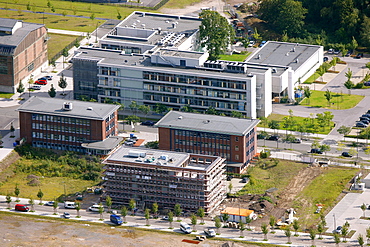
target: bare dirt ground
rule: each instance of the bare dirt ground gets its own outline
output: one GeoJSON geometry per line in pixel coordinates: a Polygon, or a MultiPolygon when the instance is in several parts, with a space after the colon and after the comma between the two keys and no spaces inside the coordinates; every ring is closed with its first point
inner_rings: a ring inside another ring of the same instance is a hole
{"type": "MultiPolygon", "coordinates": [[[[51,247],[56,246],[66,246],[70,247],[79,246],[93,247],[95,246],[148,247],[158,246],[163,247],[187,247],[191,246],[208,247],[218,247],[228,242],[226,241],[207,240],[196,245],[188,243],[182,242],[183,239],[194,240],[191,236],[186,235],[168,234],[164,234],[156,232],[142,231],[134,228],[112,227],[105,225],[98,225],[78,223],[45,219],[36,219],[15,215],[0,214],[0,246],[6,247],[15,246],[47,246],[51,247]]],[[[240,243],[233,243],[229,242],[230,246],[239,247],[247,246],[254,247],[255,245],[244,244],[240,243]]]]}

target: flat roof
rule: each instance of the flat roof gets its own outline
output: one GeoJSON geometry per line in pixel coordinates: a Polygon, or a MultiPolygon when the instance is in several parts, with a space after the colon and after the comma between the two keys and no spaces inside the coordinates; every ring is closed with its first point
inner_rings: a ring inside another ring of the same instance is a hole
{"type": "MultiPolygon", "coordinates": [[[[104,49],[98,48],[80,47],[79,50],[81,52],[74,56],[73,60],[75,59],[98,60],[100,64],[112,65],[117,66],[129,66],[133,68],[141,68],[141,70],[148,70],[152,69],[166,71],[169,73],[175,73],[180,74],[189,73],[195,75],[207,76],[210,78],[221,78],[243,80],[248,80],[248,73],[250,72],[254,74],[264,73],[269,69],[264,67],[256,65],[253,65],[247,68],[247,73],[237,73],[226,71],[219,71],[208,69],[204,67],[200,68],[184,68],[168,66],[162,66],[151,63],[151,59],[149,55],[137,54],[123,54],[121,51],[104,49]]],[[[197,57],[197,53],[193,55],[197,57]]]]}
{"type": "Polygon", "coordinates": [[[102,141],[93,142],[89,143],[82,143],[81,146],[85,148],[99,150],[111,150],[118,146],[123,140],[124,139],[123,137],[115,136],[111,136],[102,141]]]}
{"type": "Polygon", "coordinates": [[[160,49],[160,50],[153,54],[155,55],[159,54],[162,56],[167,56],[185,58],[191,58],[198,59],[205,54],[203,52],[189,51],[176,50],[166,49],[160,49]]]}
{"type": "Polygon", "coordinates": [[[240,208],[226,207],[222,212],[221,210],[221,214],[226,214],[231,215],[242,216],[246,217],[255,212],[252,210],[240,208]]]}
{"type": "Polygon", "coordinates": [[[213,115],[194,113],[183,112],[175,111],[170,111],[160,120],[156,124],[157,127],[162,127],[175,129],[179,129],[208,132],[211,133],[215,133],[235,135],[241,136],[246,134],[259,123],[259,119],[254,119],[234,118],[230,117],[213,115]]]}
{"type": "Polygon", "coordinates": [[[291,67],[294,71],[296,70],[313,55],[319,50],[322,49],[322,46],[295,43],[291,43],[272,41],[268,41],[261,49],[248,58],[246,62],[251,64],[267,66],[271,67],[276,66],[287,67],[291,67]]]}
{"type": "Polygon", "coordinates": [[[158,167],[180,168],[205,171],[212,165],[214,161],[221,158],[216,156],[200,155],[193,155],[195,156],[211,160],[211,163],[207,163],[202,164],[196,163],[191,161],[192,154],[164,150],[141,148],[143,147],[132,147],[122,146],[107,158],[103,163],[116,162],[123,162],[140,164],[151,165],[158,167]]]}
{"type": "Polygon", "coordinates": [[[120,106],[111,104],[107,104],[92,102],[60,99],[33,96],[29,99],[18,108],[17,111],[24,112],[43,114],[50,115],[71,117],[76,118],[88,119],[99,120],[103,120],[119,108],[120,106]],[[64,110],[63,107],[64,103],[72,103],[72,110],[64,110]]]}

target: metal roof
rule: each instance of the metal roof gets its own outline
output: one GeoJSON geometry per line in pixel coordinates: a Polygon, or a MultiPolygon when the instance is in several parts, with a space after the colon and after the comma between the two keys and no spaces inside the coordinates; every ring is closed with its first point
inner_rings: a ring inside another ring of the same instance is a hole
{"type": "Polygon", "coordinates": [[[173,111],[169,111],[156,125],[158,127],[162,127],[176,129],[182,129],[187,130],[200,131],[212,133],[217,133],[224,134],[237,135],[241,136],[246,134],[259,123],[259,120],[251,119],[233,118],[231,117],[212,115],[173,111]]]}
{"type": "Polygon", "coordinates": [[[86,119],[99,120],[103,120],[119,108],[119,105],[97,103],[95,102],[89,102],[73,100],[69,100],[52,98],[48,98],[33,96],[19,107],[17,110],[21,112],[25,112],[42,114],[69,117],[86,119]],[[72,110],[64,110],[63,107],[64,103],[72,103],[72,110]]]}
{"type": "Polygon", "coordinates": [[[82,143],[81,146],[85,148],[97,150],[111,150],[118,146],[123,140],[125,138],[117,136],[116,136],[112,136],[105,139],[105,140],[94,142],[86,143],[82,143]]]}

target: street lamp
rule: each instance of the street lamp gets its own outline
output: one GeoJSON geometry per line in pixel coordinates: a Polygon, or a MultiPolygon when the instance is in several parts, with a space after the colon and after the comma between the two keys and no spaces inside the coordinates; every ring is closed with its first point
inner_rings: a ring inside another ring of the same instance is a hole
{"type": "Polygon", "coordinates": [[[334,223],[334,230],[337,228],[336,225],[335,213],[334,215],[333,213],[334,223]]]}
{"type": "Polygon", "coordinates": [[[96,38],[95,43],[97,43],[98,37],[98,25],[100,24],[99,20],[96,25],[96,31],[95,29],[96,34],[96,38]]]}

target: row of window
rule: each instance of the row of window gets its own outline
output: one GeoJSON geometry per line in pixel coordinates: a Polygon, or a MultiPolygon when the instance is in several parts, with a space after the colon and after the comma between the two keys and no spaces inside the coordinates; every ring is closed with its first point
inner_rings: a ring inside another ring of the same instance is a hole
{"type": "Polygon", "coordinates": [[[174,130],[175,135],[181,136],[198,137],[211,139],[224,140],[230,140],[230,135],[222,134],[211,133],[194,131],[180,130],[174,130]]]}
{"type": "Polygon", "coordinates": [[[200,196],[189,191],[182,193],[176,192],[178,193],[167,193],[151,191],[146,191],[144,192],[132,189],[119,187],[117,186],[107,186],[105,187],[107,191],[111,190],[115,191],[119,191],[124,189],[124,191],[128,192],[132,192],[136,194],[137,195],[148,196],[155,196],[159,198],[161,197],[165,197],[182,198],[195,199],[204,200],[204,196],[200,196]]]}
{"type": "Polygon", "coordinates": [[[237,81],[221,79],[212,78],[195,76],[181,75],[163,73],[144,71],[143,74],[143,78],[147,80],[158,81],[162,81],[179,83],[190,84],[207,86],[218,87],[236,89],[240,89],[245,90],[246,88],[246,82],[244,81],[237,81]]]}
{"type": "Polygon", "coordinates": [[[36,132],[32,132],[32,137],[35,138],[49,140],[55,140],[62,141],[75,142],[79,143],[86,142],[87,139],[85,137],[73,136],[58,134],[48,133],[36,132]]]}
{"type": "MultiPolygon", "coordinates": [[[[143,179],[135,179],[134,182],[137,183],[139,188],[143,187],[140,183],[145,184],[145,187],[151,189],[162,190],[162,188],[168,188],[169,190],[174,189],[180,188],[196,190],[203,190],[203,186],[202,185],[198,185],[194,183],[190,184],[186,183],[179,183],[179,181],[173,181],[175,180],[170,181],[151,179],[145,179],[143,175],[143,179]],[[151,184],[155,185],[156,184],[161,186],[147,186],[151,184]]],[[[110,184],[115,184],[120,185],[124,183],[126,187],[132,187],[132,184],[128,183],[127,182],[129,182],[133,181],[132,177],[114,176],[109,176],[107,175],[108,180],[109,178],[110,184]],[[128,181],[126,182],[122,182],[124,181],[128,181]]]]}
{"type": "Polygon", "coordinates": [[[90,128],[84,128],[68,126],[63,125],[45,124],[37,123],[33,122],[32,125],[32,129],[48,130],[52,131],[63,132],[73,133],[90,135],[90,128]]]}
{"type": "Polygon", "coordinates": [[[68,124],[83,125],[89,126],[90,124],[90,120],[74,118],[57,116],[48,115],[32,113],[32,120],[44,121],[53,122],[64,123],[68,124]]]}
{"type": "Polygon", "coordinates": [[[64,150],[78,152],[84,153],[85,151],[85,149],[83,147],[74,145],[61,144],[45,142],[37,141],[33,141],[32,144],[35,147],[43,148],[60,150],[64,150]]]}

